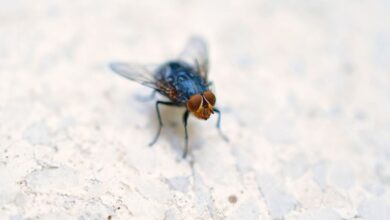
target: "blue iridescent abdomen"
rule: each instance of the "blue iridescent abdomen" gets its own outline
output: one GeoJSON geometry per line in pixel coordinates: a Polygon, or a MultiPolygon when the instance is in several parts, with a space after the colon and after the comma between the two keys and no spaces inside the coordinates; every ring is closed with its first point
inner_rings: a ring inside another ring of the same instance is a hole
{"type": "Polygon", "coordinates": [[[208,90],[207,85],[205,81],[192,67],[185,63],[180,61],[172,61],[162,65],[155,73],[155,77],[160,89],[158,91],[164,95],[168,96],[172,101],[179,103],[186,103],[189,98],[193,95],[202,93],[208,90]]]}

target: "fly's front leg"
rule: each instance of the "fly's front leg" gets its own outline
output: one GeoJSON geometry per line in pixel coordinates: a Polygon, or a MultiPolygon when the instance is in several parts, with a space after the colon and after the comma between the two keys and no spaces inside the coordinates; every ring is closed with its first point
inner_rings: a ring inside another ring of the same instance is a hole
{"type": "Polygon", "coordinates": [[[165,105],[171,106],[175,106],[176,104],[171,102],[161,101],[157,101],[155,105],[156,106],[156,110],[159,123],[159,127],[157,133],[151,143],[149,143],[149,147],[150,146],[154,145],[157,141],[160,135],[162,127],[163,127],[163,125],[160,113],[159,106],[160,104],[165,105]]]}
{"type": "Polygon", "coordinates": [[[186,158],[188,151],[188,137],[187,124],[189,115],[189,111],[187,110],[186,110],[183,116],[183,120],[185,131],[185,146],[183,154],[183,158],[186,158]]]}
{"type": "Polygon", "coordinates": [[[221,113],[219,109],[215,108],[212,110],[218,114],[217,125],[218,126],[216,126],[219,133],[222,138],[227,142],[229,141],[229,140],[226,135],[222,132],[220,125],[221,125],[221,113]]]}

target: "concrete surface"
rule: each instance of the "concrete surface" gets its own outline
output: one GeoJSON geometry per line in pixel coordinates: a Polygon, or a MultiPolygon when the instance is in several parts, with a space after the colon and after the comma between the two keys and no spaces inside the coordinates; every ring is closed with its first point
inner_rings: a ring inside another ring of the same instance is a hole
{"type": "Polygon", "coordinates": [[[91,1],[1,0],[0,8],[0,218],[16,220],[29,219],[378,219],[390,219],[390,16],[390,4],[388,0],[332,1],[263,1],[91,1]],[[159,141],[153,148],[146,147],[158,128],[153,102],[141,103],[136,97],[150,94],[151,90],[111,74],[106,67],[110,61],[121,60],[144,63],[160,63],[178,54],[189,36],[194,33],[202,35],[209,40],[211,55],[211,78],[215,83],[218,104],[223,112],[222,128],[231,140],[228,144],[221,140],[215,128],[216,116],[205,122],[190,118],[190,144],[192,152],[189,158],[182,160],[183,132],[181,121],[182,110],[166,108],[161,112],[166,125],[159,141]]]}

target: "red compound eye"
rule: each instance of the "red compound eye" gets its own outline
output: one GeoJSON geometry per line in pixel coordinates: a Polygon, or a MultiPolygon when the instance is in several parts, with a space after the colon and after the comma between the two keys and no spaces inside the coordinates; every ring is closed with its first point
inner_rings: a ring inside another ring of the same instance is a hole
{"type": "Polygon", "coordinates": [[[210,91],[205,91],[207,92],[204,92],[203,96],[207,101],[207,102],[213,106],[215,105],[216,99],[215,95],[210,91]]]}
{"type": "Polygon", "coordinates": [[[188,109],[192,112],[194,112],[198,110],[202,103],[203,102],[202,97],[200,94],[198,94],[191,96],[191,98],[187,101],[187,105],[188,109]]]}

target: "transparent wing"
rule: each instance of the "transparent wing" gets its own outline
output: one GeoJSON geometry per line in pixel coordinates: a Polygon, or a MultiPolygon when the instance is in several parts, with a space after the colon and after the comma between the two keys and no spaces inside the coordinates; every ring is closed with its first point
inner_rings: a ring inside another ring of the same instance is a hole
{"type": "Polygon", "coordinates": [[[186,62],[191,65],[198,70],[199,74],[207,81],[207,79],[209,68],[209,62],[208,47],[206,42],[203,38],[196,36],[190,38],[181,54],[179,55],[179,59],[186,62]]]}
{"type": "Polygon", "coordinates": [[[112,71],[126,78],[139,83],[148,87],[155,89],[157,89],[155,82],[154,74],[157,67],[158,66],[152,65],[143,65],[127,63],[119,62],[114,62],[109,64],[109,66],[112,71]]]}

